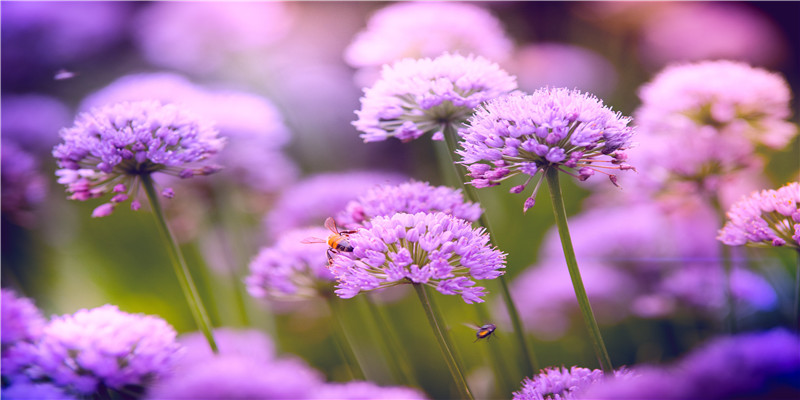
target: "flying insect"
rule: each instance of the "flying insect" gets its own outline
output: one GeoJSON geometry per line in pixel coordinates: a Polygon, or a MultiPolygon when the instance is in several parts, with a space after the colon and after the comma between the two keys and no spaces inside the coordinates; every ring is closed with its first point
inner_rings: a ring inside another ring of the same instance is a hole
{"type": "Polygon", "coordinates": [[[329,247],[327,251],[328,263],[330,264],[334,255],[341,252],[352,252],[354,249],[349,240],[349,235],[356,232],[355,230],[344,230],[340,231],[332,217],[328,217],[323,225],[333,233],[325,239],[314,237],[310,237],[302,240],[301,243],[327,243],[329,247]]]}
{"type": "Polygon", "coordinates": [[[470,324],[464,324],[471,328],[476,330],[476,338],[473,343],[479,340],[484,339],[489,339],[496,330],[496,325],[489,323],[490,324],[485,324],[481,326],[470,324]]]}

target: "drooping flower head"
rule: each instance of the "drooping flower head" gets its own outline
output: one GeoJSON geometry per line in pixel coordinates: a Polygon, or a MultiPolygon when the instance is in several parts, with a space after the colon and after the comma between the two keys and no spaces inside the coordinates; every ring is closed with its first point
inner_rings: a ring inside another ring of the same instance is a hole
{"type": "Polygon", "coordinates": [[[440,293],[448,295],[460,295],[468,304],[484,301],[481,297],[486,294],[484,288],[475,286],[475,280],[494,279],[504,274],[505,254],[489,245],[489,236],[480,228],[474,230],[469,222],[443,213],[400,213],[387,217],[376,217],[371,220],[371,226],[349,235],[350,244],[354,247],[353,253],[340,253],[334,256],[330,267],[338,282],[336,292],[341,298],[352,298],[360,292],[404,284],[423,284],[436,288],[440,293]]]}
{"type": "MultiPolygon", "coordinates": [[[[513,400],[540,400],[549,399],[570,400],[578,398],[580,393],[591,385],[604,379],[603,372],[598,369],[592,370],[585,368],[574,366],[568,369],[564,367],[556,368],[545,368],[532,378],[526,377],[523,381],[523,385],[520,391],[513,393],[513,400]]],[[[616,378],[625,378],[631,375],[630,371],[624,368],[613,372],[616,378]]]]}
{"type": "Polygon", "coordinates": [[[250,263],[250,274],[245,280],[249,293],[253,296],[259,298],[265,297],[275,300],[297,300],[325,295],[331,292],[334,277],[327,268],[328,262],[326,254],[328,246],[324,241],[331,233],[327,229],[320,227],[312,228],[299,228],[282,233],[279,240],[272,246],[262,248],[258,254],[250,263]],[[322,243],[302,243],[303,240],[311,237],[322,238],[322,243]]]}
{"type": "Polygon", "coordinates": [[[328,383],[317,387],[315,392],[311,395],[310,399],[316,399],[321,400],[330,399],[349,400],[382,399],[413,400],[423,400],[428,398],[417,390],[411,388],[395,386],[396,387],[382,387],[370,382],[360,381],[352,381],[345,383],[328,383]]]}
{"type": "MultiPolygon", "coordinates": [[[[64,141],[52,150],[60,168],[56,173],[59,177],[59,183],[65,184],[71,199],[82,201],[103,196],[108,193],[115,193],[109,202],[94,209],[93,216],[100,217],[109,215],[117,204],[132,199],[131,207],[135,210],[141,206],[136,197],[138,192],[140,175],[160,172],[184,178],[210,174],[219,170],[218,166],[207,164],[206,160],[220,151],[225,143],[212,126],[175,105],[169,104],[164,105],[155,101],[117,103],[80,114],[72,127],[63,129],[60,134],[64,141]]],[[[175,195],[171,188],[165,188],[161,194],[169,198],[175,195]]]]}
{"type": "MultiPolygon", "coordinates": [[[[584,181],[596,172],[608,174],[612,182],[616,183],[616,176],[604,171],[633,169],[625,161],[627,156],[625,152],[631,145],[633,128],[628,126],[630,119],[614,112],[593,95],[575,90],[545,88],[528,95],[517,93],[495,99],[481,106],[469,122],[469,126],[460,132],[462,149],[458,151],[469,171],[470,183],[479,188],[494,186],[506,179],[519,174],[529,175],[524,184],[510,188],[512,193],[521,193],[534,176],[550,168],[554,168],[584,181]]],[[[523,206],[525,211],[533,206],[541,177],[532,193],[523,206]]]]}
{"type": "Polygon", "coordinates": [[[800,183],[792,182],[776,190],[764,190],[756,192],[734,204],[727,214],[729,220],[719,232],[718,239],[727,245],[738,246],[747,244],[759,246],[787,246],[800,249],[800,183]]]}
{"type": "Polygon", "coordinates": [[[432,186],[426,182],[419,182],[414,180],[397,185],[383,185],[374,187],[356,199],[348,203],[344,211],[338,214],[336,222],[341,225],[352,229],[361,226],[368,226],[371,219],[380,216],[390,216],[396,213],[441,212],[452,215],[458,218],[474,222],[479,219],[482,212],[479,204],[464,201],[461,191],[444,186],[432,186]]]}
{"type": "Polygon", "coordinates": [[[737,170],[760,168],[761,162],[755,151],[762,145],[774,149],[783,148],[797,133],[796,127],[786,120],[790,115],[790,93],[787,83],[780,75],[739,62],[725,61],[705,61],[692,64],[678,64],[667,67],[650,82],[641,87],[639,94],[642,104],[635,114],[641,145],[636,152],[637,164],[648,171],[648,176],[661,184],[672,181],[696,182],[706,189],[716,190],[716,181],[737,170]]]}
{"type": "Polygon", "coordinates": [[[103,387],[118,390],[125,390],[144,386],[169,373],[180,348],[175,339],[176,333],[168,323],[159,317],[121,312],[112,304],[89,310],[83,309],[72,315],[54,317],[44,329],[42,336],[36,347],[34,364],[27,372],[32,380],[46,380],[84,395],[89,395],[103,387]]]}
{"type": "Polygon", "coordinates": [[[359,119],[352,124],[362,133],[361,138],[366,142],[384,141],[391,136],[406,142],[414,139],[431,132],[434,140],[444,140],[443,130],[446,125],[457,127],[465,122],[479,104],[516,89],[515,78],[504,71],[496,64],[482,57],[446,53],[436,58],[405,59],[383,68],[381,78],[374,86],[365,89],[361,100],[362,108],[356,113],[359,119]]]}

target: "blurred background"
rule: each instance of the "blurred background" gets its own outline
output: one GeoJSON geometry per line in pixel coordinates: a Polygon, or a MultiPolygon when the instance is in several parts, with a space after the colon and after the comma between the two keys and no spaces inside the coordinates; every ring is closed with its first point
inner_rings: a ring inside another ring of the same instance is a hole
{"type": "MultiPolygon", "coordinates": [[[[125,311],[161,315],[180,332],[193,331],[193,323],[149,212],[121,209],[106,218],[90,219],[91,211],[102,201],[70,202],[54,174],[56,166],[50,152],[77,113],[117,101],[150,98],[185,103],[216,122],[230,144],[220,157],[228,172],[200,184],[177,182],[167,211],[216,326],[254,326],[270,333],[282,352],[297,354],[335,380],[347,379],[331,341],[331,317],[320,299],[280,305],[251,297],[241,283],[260,247],[272,245],[286,229],[318,224],[375,184],[412,179],[452,185],[438,170],[434,146],[427,136],[406,144],[395,140],[364,144],[352,125],[363,89],[377,79],[381,65],[405,57],[436,56],[446,50],[485,55],[516,76],[521,90],[531,92],[543,86],[564,86],[594,93],[615,110],[631,116],[640,104],[637,89],[670,63],[711,59],[739,60],[783,75],[795,95],[800,87],[800,6],[795,2],[469,2],[474,18],[492,19],[487,32],[473,32],[439,16],[426,28],[413,28],[411,13],[393,23],[387,2],[188,3],[134,2],[4,2],[0,5],[2,37],[2,284],[32,298],[47,316],[110,303],[125,311]]],[[[722,329],[730,310],[723,300],[725,278],[719,273],[715,235],[722,223],[702,209],[666,218],[653,208],[609,210],[593,194],[620,190],[608,185],[564,181],[568,209],[586,285],[615,365],[669,361],[722,329]],[[623,244],[637,243],[637,258],[595,264],[591,253],[627,254],[623,244]],[[683,242],[664,240],[663,236],[683,238],[683,242]],[[658,268],[669,262],[670,274],[658,268]],[[642,275],[643,262],[652,268],[642,275]]],[[[507,275],[540,364],[597,367],[563,266],[545,262],[558,247],[551,230],[553,219],[548,196],[539,194],[537,206],[522,216],[522,196],[508,194],[506,186],[481,191],[482,205],[492,223],[497,245],[508,254],[507,275]]],[[[794,261],[791,252],[767,250],[736,253],[751,264],[731,279],[736,302],[733,315],[740,331],[788,324],[794,261]]],[[[486,363],[488,352],[502,353],[510,371],[521,368],[496,282],[488,282],[491,321],[481,321],[474,308],[449,295],[438,299],[476,392],[490,393],[492,378],[486,363]],[[475,332],[464,324],[498,324],[492,343],[472,343],[475,332]]],[[[420,385],[432,396],[446,397],[448,388],[437,380],[445,371],[416,298],[400,290],[380,302],[417,369],[420,385]]],[[[344,324],[351,341],[364,343],[356,353],[379,383],[392,383],[385,366],[369,349],[376,327],[365,318],[367,304],[359,297],[344,302],[344,324]]],[[[768,154],[760,179],[729,194],[732,201],[754,189],[775,188],[798,179],[800,147],[796,138],[786,149],[768,154]]],[[[522,377],[512,372],[513,388],[522,377]]],[[[798,120],[794,99],[792,121],[798,120]]]]}

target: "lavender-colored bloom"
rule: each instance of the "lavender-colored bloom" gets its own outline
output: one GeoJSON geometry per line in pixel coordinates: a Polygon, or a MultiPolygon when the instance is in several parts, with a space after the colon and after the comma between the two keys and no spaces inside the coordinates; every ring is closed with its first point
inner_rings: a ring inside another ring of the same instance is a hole
{"type": "MultiPolygon", "coordinates": [[[[184,178],[216,172],[220,168],[203,161],[221,151],[225,142],[210,125],[175,105],[163,105],[155,100],[129,103],[125,102],[107,106],[78,116],[73,127],[62,129],[60,134],[64,141],[52,150],[60,168],[56,173],[59,177],[59,183],[65,184],[71,199],[80,201],[101,197],[109,192],[114,194],[110,201],[94,209],[93,217],[108,216],[117,204],[133,199],[131,206],[135,211],[141,205],[137,199],[140,175],[160,172],[184,178]]],[[[161,192],[169,198],[169,189],[161,192]]]]}
{"type": "Polygon", "coordinates": [[[486,293],[484,288],[475,286],[475,280],[494,279],[504,274],[505,254],[489,245],[489,237],[482,228],[472,229],[470,222],[442,213],[399,213],[389,217],[376,217],[371,220],[371,226],[349,235],[350,244],[354,247],[353,253],[340,253],[334,256],[330,267],[338,282],[336,293],[340,298],[352,298],[360,292],[404,284],[424,284],[436,288],[440,293],[448,295],[460,295],[466,303],[484,302],[482,298],[486,293]]]}
{"type": "Polygon", "coordinates": [[[665,368],[645,367],[634,369],[637,376],[624,381],[607,381],[593,386],[581,397],[586,399],[607,398],[629,399],[656,398],[689,399],[796,398],[800,392],[800,339],[796,334],[777,329],[772,331],[717,338],[694,351],[677,363],[665,368]]]}
{"type": "Polygon", "coordinates": [[[446,53],[436,58],[405,59],[383,68],[380,80],[373,86],[365,89],[361,100],[362,108],[356,112],[358,119],[352,123],[361,133],[361,138],[366,142],[384,141],[391,136],[405,142],[415,139],[426,133],[433,133],[433,140],[444,140],[443,130],[446,125],[457,127],[465,122],[479,104],[516,89],[515,77],[509,75],[494,63],[482,57],[466,56],[446,53]]]}
{"type": "Polygon", "coordinates": [[[48,191],[47,178],[40,173],[38,160],[34,156],[24,151],[11,141],[4,138],[3,136],[0,161],[0,185],[3,191],[0,195],[0,202],[2,213],[21,226],[31,226],[34,222],[33,210],[44,200],[48,191]]]}
{"type": "Polygon", "coordinates": [[[783,148],[797,133],[796,127],[788,121],[790,93],[787,83],[780,75],[740,63],[728,61],[706,61],[693,64],[672,65],[666,68],[650,82],[641,87],[639,94],[642,104],[635,114],[640,133],[641,147],[631,155],[654,179],[698,182],[702,184],[736,170],[760,168],[760,161],[755,154],[756,146],[763,145],[775,149],[783,148]]]}
{"type": "Polygon", "coordinates": [[[407,180],[401,174],[382,172],[350,171],[352,172],[324,173],[311,176],[291,186],[284,191],[277,200],[273,208],[267,215],[265,219],[265,224],[268,235],[271,239],[276,239],[286,231],[297,228],[317,225],[321,226],[326,218],[336,215],[343,210],[348,203],[375,186],[382,184],[395,184],[407,180]]]}
{"type": "Polygon", "coordinates": [[[328,262],[326,254],[328,246],[324,241],[331,233],[326,229],[320,228],[299,228],[282,233],[279,239],[273,246],[262,248],[256,257],[250,262],[250,274],[245,280],[249,293],[253,296],[259,298],[266,297],[275,300],[297,300],[315,297],[331,292],[334,277],[327,268],[328,262]],[[322,243],[302,243],[301,241],[311,237],[321,239],[322,243]]]}
{"type": "Polygon", "coordinates": [[[524,184],[510,188],[512,193],[521,193],[536,174],[543,172],[531,195],[525,202],[524,211],[532,207],[545,170],[555,168],[581,180],[587,179],[596,172],[607,174],[614,183],[617,177],[604,171],[611,169],[633,169],[625,161],[627,156],[625,152],[631,145],[633,128],[627,126],[631,119],[614,112],[594,96],[575,90],[546,88],[536,91],[531,95],[513,94],[495,99],[483,105],[469,121],[469,126],[460,132],[462,150],[458,151],[469,171],[470,184],[480,188],[498,185],[502,181],[518,174],[528,175],[524,184]]]}
{"type": "Polygon", "coordinates": [[[419,182],[414,180],[397,185],[383,185],[374,187],[355,200],[348,203],[344,211],[338,214],[336,220],[338,224],[351,228],[355,228],[359,226],[368,226],[371,219],[378,216],[390,216],[396,213],[442,212],[473,222],[479,219],[482,212],[479,204],[465,201],[460,190],[456,190],[445,186],[432,186],[426,182],[419,182]]]}
{"type": "Polygon", "coordinates": [[[225,168],[218,175],[219,179],[241,183],[261,192],[271,192],[293,181],[298,175],[297,167],[281,150],[289,142],[291,135],[276,107],[268,99],[251,93],[207,88],[196,85],[181,75],[169,73],[132,74],[121,78],[84,99],[80,108],[84,110],[125,101],[157,100],[166,103],[179,104],[187,110],[214,122],[221,135],[227,138],[226,146],[217,156],[216,161],[225,168]]]}
{"type": "Polygon", "coordinates": [[[787,246],[800,249],[800,183],[792,182],[776,190],[762,190],[742,199],[731,207],[727,214],[729,220],[719,232],[718,239],[727,245],[738,246],[745,244],[767,246],[787,246]]]}
{"type": "Polygon", "coordinates": [[[344,383],[328,383],[317,387],[315,392],[308,398],[313,399],[363,400],[378,399],[417,400],[428,399],[425,395],[417,390],[405,387],[382,387],[370,382],[355,381],[344,383]]]}
{"type": "MultiPolygon", "coordinates": [[[[271,339],[261,331],[250,329],[217,328],[213,331],[220,355],[227,356],[237,356],[246,357],[255,361],[266,362],[275,359],[275,347],[271,339]]],[[[176,361],[176,369],[188,367],[205,362],[215,356],[202,332],[194,332],[178,336],[178,341],[184,349],[180,357],[176,361]]]]}
{"type": "Polygon", "coordinates": [[[365,29],[359,32],[345,51],[344,58],[351,66],[368,70],[405,58],[437,57],[444,52],[457,52],[482,56],[494,61],[501,62],[510,56],[513,45],[505,33],[501,22],[488,11],[474,4],[447,2],[403,2],[387,6],[379,10],[370,18],[365,29]]]}
{"type": "MultiPolygon", "coordinates": [[[[546,368],[532,378],[526,377],[523,381],[521,390],[513,393],[513,400],[542,400],[547,399],[570,400],[578,398],[581,392],[596,383],[604,380],[603,372],[598,369],[592,370],[585,368],[574,366],[569,369],[564,367],[556,368],[546,368]]],[[[614,371],[615,378],[625,381],[632,374],[626,368],[614,371]]]]}
{"type": "Polygon", "coordinates": [[[184,366],[176,370],[173,376],[158,383],[149,392],[147,398],[151,400],[196,399],[301,399],[308,398],[322,381],[320,374],[301,361],[293,359],[277,360],[267,362],[239,355],[222,354],[207,359],[202,362],[184,366]]]}
{"type": "Polygon", "coordinates": [[[53,97],[37,94],[2,96],[1,122],[3,143],[7,143],[10,139],[26,151],[38,154],[45,154],[51,151],[53,146],[57,143],[59,138],[57,132],[69,122],[71,113],[65,104],[53,97]]]}
{"type": "Polygon", "coordinates": [[[2,299],[0,299],[1,317],[0,325],[2,332],[0,335],[3,350],[12,345],[20,341],[34,341],[39,337],[45,324],[45,320],[41,313],[35,305],[32,300],[24,297],[18,297],[14,291],[4,288],[2,291],[2,299]]]}
{"type": "Polygon", "coordinates": [[[292,24],[291,14],[282,2],[248,3],[197,3],[193,2],[181,3],[165,2],[149,4],[137,17],[135,39],[145,58],[153,64],[199,74],[206,74],[219,71],[233,60],[240,60],[244,56],[262,51],[281,39],[287,34],[292,24]],[[191,36],[185,33],[192,32],[191,36]]]}
{"type": "Polygon", "coordinates": [[[66,393],[63,389],[48,383],[15,383],[2,389],[2,398],[6,400],[21,400],[25,399],[34,400],[74,400],[78,398],[66,393]]]}
{"type": "Polygon", "coordinates": [[[85,395],[91,394],[103,386],[117,390],[129,387],[145,386],[170,372],[179,347],[175,340],[175,330],[160,317],[121,312],[112,304],[89,310],[83,309],[74,314],[53,318],[45,328],[35,350],[37,359],[27,373],[34,380],[45,379],[85,395]]]}

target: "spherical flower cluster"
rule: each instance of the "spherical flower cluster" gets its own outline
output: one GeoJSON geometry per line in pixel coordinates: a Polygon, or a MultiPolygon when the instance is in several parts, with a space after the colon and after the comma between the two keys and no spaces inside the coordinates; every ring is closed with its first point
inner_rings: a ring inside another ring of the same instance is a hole
{"type": "Polygon", "coordinates": [[[762,190],[742,199],[731,207],[727,214],[729,220],[719,232],[718,239],[727,245],[738,246],[747,244],[769,246],[789,246],[800,250],[800,183],[792,182],[776,190],[762,190]]]}
{"type": "MultiPolygon", "coordinates": [[[[160,172],[186,178],[198,175],[206,175],[218,171],[219,167],[202,162],[220,151],[224,145],[224,139],[217,137],[217,130],[177,106],[153,101],[125,102],[107,106],[78,116],[73,127],[63,129],[60,133],[64,141],[53,149],[53,154],[60,168],[56,173],[59,177],[59,183],[65,184],[71,199],[83,201],[110,193],[114,194],[109,202],[94,209],[93,216],[100,217],[109,215],[117,204],[133,198],[131,206],[134,210],[139,208],[140,204],[136,197],[139,185],[138,176],[160,172]]],[[[171,188],[165,188],[161,194],[170,199],[174,194],[171,188]]]]}
{"type": "Polygon", "coordinates": [[[339,253],[334,256],[330,267],[338,282],[336,292],[341,298],[351,298],[360,292],[404,284],[423,284],[434,287],[444,295],[461,295],[465,303],[483,302],[482,296],[486,294],[484,288],[475,286],[475,280],[496,278],[504,274],[505,254],[489,245],[489,236],[481,228],[473,229],[469,222],[443,213],[399,213],[389,217],[377,217],[371,220],[371,226],[349,235],[350,244],[354,247],[353,253],[339,253]]]}
{"type": "Polygon", "coordinates": [[[27,372],[33,380],[46,380],[86,395],[93,393],[103,386],[112,389],[120,389],[146,385],[170,372],[179,347],[175,340],[176,333],[170,325],[160,318],[153,316],[130,314],[119,311],[116,306],[106,305],[92,310],[83,309],[74,314],[54,318],[44,329],[40,341],[36,344],[34,365],[27,372]]]}
{"type": "Polygon", "coordinates": [[[465,122],[479,104],[516,89],[515,79],[489,60],[479,57],[445,53],[437,58],[405,59],[383,68],[381,79],[373,86],[364,90],[365,95],[361,98],[362,109],[356,112],[358,119],[352,123],[362,133],[361,138],[366,142],[383,141],[390,137],[395,137],[405,142],[415,139],[426,133],[433,133],[433,140],[444,140],[443,129],[448,125],[455,127],[465,122]]]}
{"type": "Polygon", "coordinates": [[[473,222],[479,219],[482,212],[479,204],[464,201],[461,191],[444,186],[432,186],[426,182],[410,181],[397,185],[383,185],[374,187],[355,200],[348,203],[344,211],[338,214],[336,220],[340,225],[352,228],[360,226],[369,226],[369,221],[378,216],[389,216],[400,212],[413,214],[419,212],[443,212],[468,221],[473,222]]]}
{"type": "MultiPolygon", "coordinates": [[[[523,385],[520,391],[513,393],[513,400],[537,400],[552,399],[569,400],[579,398],[580,392],[597,382],[602,381],[604,377],[603,372],[598,369],[592,370],[585,368],[574,366],[569,369],[564,367],[556,368],[546,368],[532,378],[526,377],[523,381],[523,385]]],[[[630,376],[630,372],[624,368],[614,372],[615,377],[622,378],[630,376]]]]}
{"type": "Polygon", "coordinates": [[[1,317],[0,328],[3,332],[0,336],[3,350],[19,341],[32,341],[38,338],[45,324],[45,320],[41,313],[30,299],[22,297],[17,297],[14,291],[7,289],[2,289],[2,298],[0,299],[1,317]]]}
{"type": "MultiPolygon", "coordinates": [[[[584,181],[597,171],[609,175],[612,182],[616,183],[616,176],[604,171],[633,169],[625,161],[627,157],[625,152],[631,145],[633,128],[628,126],[630,119],[612,111],[594,96],[575,90],[546,88],[537,91],[530,95],[513,94],[495,99],[483,105],[469,121],[469,126],[460,132],[462,149],[458,151],[469,171],[470,184],[480,188],[498,185],[502,181],[519,174],[529,175],[524,184],[510,188],[512,193],[521,193],[534,176],[550,168],[555,168],[584,181]]],[[[525,201],[524,211],[532,207],[542,178],[540,177],[532,195],[525,201]]]]}
{"type": "Polygon", "coordinates": [[[351,400],[368,399],[386,399],[409,400],[422,400],[428,398],[417,390],[405,387],[382,387],[370,382],[358,381],[353,381],[345,383],[329,383],[319,386],[311,396],[310,399],[326,400],[327,399],[351,400]]]}
{"type": "Polygon", "coordinates": [[[775,149],[783,148],[797,133],[797,128],[786,120],[790,114],[790,90],[785,80],[779,75],[738,62],[724,61],[706,61],[697,63],[673,65],[666,68],[638,91],[642,104],[635,114],[641,140],[641,167],[662,181],[671,180],[705,182],[741,169],[760,167],[760,161],[754,152],[759,144],[775,149]]]}
{"type": "Polygon", "coordinates": [[[435,57],[446,51],[459,51],[465,54],[474,54],[498,61],[502,61],[510,55],[513,45],[505,34],[501,22],[488,11],[473,4],[436,2],[432,3],[409,2],[392,4],[377,11],[370,19],[365,30],[359,32],[345,51],[345,60],[354,67],[378,66],[409,57],[435,57]]]}
{"type": "Polygon", "coordinates": [[[334,278],[327,268],[328,261],[326,255],[328,247],[324,240],[332,233],[322,227],[317,228],[300,228],[283,233],[280,238],[273,246],[262,248],[256,257],[250,263],[250,274],[245,281],[249,293],[253,296],[258,298],[267,297],[274,300],[296,300],[323,295],[330,292],[334,278]],[[302,243],[306,238],[319,238],[320,243],[302,243]]]}

